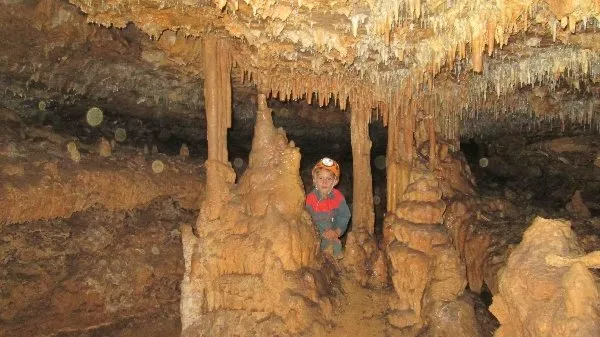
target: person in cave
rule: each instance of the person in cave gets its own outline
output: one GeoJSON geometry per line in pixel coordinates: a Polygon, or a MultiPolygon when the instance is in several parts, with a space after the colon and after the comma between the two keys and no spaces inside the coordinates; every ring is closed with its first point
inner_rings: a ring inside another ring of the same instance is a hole
{"type": "Polygon", "coordinates": [[[334,187],[338,184],[340,175],[340,167],[337,162],[329,158],[325,157],[315,164],[312,171],[312,175],[314,188],[306,197],[306,208],[310,214],[315,225],[320,235],[321,240],[320,245],[321,250],[337,259],[343,258],[343,252],[340,238],[346,230],[351,216],[350,210],[342,193],[334,187]]]}

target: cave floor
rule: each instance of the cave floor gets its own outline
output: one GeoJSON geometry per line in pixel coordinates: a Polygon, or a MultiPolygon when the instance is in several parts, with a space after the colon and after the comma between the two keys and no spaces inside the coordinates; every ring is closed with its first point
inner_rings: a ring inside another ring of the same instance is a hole
{"type": "Polygon", "coordinates": [[[348,278],[349,274],[342,277],[342,288],[345,295],[341,302],[340,309],[333,315],[334,327],[330,334],[331,337],[353,336],[386,336],[386,320],[385,315],[388,305],[389,298],[394,294],[392,289],[369,289],[361,287],[356,281],[348,278]]]}

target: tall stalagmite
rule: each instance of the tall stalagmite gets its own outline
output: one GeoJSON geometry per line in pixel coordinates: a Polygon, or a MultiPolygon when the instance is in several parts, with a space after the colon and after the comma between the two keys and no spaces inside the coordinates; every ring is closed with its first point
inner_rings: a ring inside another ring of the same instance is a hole
{"type": "MultiPolygon", "coordinates": [[[[449,234],[444,225],[443,215],[446,209],[446,200],[455,196],[463,184],[461,166],[458,159],[449,154],[444,146],[440,146],[435,134],[435,128],[429,120],[423,119],[416,121],[413,116],[400,124],[395,120],[391,120],[390,127],[400,128],[403,138],[401,144],[395,136],[390,141],[394,158],[396,188],[402,188],[393,192],[392,198],[398,198],[389,207],[396,207],[388,212],[384,225],[384,235],[387,254],[391,263],[390,270],[392,281],[397,297],[391,299],[388,320],[392,326],[401,330],[406,336],[415,336],[425,329],[434,336],[439,335],[479,336],[473,309],[462,297],[466,284],[465,267],[451,241],[449,234]],[[413,159],[415,141],[419,145],[417,149],[422,149],[429,143],[427,154],[429,161],[413,159]],[[458,320],[448,319],[448,315],[459,318],[458,320]]],[[[409,104],[412,110],[415,105],[409,104]]]]}
{"type": "Polygon", "coordinates": [[[332,281],[321,268],[317,236],[310,217],[303,207],[304,193],[299,175],[300,153],[292,142],[288,144],[284,130],[273,127],[270,109],[266,106],[265,95],[259,95],[259,105],[249,166],[237,185],[229,193],[218,219],[207,221],[200,216],[197,225],[197,237],[190,228],[184,228],[182,235],[186,271],[182,284],[181,308],[183,336],[283,336],[302,335],[319,336],[324,334],[324,328],[330,318],[332,303],[322,290],[331,286],[332,281]]]}

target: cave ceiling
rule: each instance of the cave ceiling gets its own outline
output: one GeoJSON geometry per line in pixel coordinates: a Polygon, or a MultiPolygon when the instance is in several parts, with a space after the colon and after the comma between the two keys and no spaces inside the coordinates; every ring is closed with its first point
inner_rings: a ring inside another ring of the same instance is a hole
{"type": "MultiPolygon", "coordinates": [[[[499,126],[534,124],[536,120],[561,120],[597,128],[600,37],[600,0],[543,1],[525,0],[469,1],[465,0],[323,1],[224,0],[210,1],[182,0],[69,0],[5,0],[0,2],[1,48],[6,51],[0,58],[0,80],[5,92],[34,103],[43,98],[65,104],[95,100],[109,103],[126,113],[150,118],[163,115],[203,120],[203,82],[202,37],[211,34],[227,41],[234,61],[232,76],[235,119],[248,118],[255,105],[255,92],[264,91],[281,100],[306,100],[310,104],[351,111],[353,106],[373,107],[373,118],[380,118],[385,125],[389,113],[397,113],[399,102],[413,100],[418,102],[412,107],[422,114],[436,118],[439,130],[446,135],[484,133],[499,126]]],[[[305,119],[314,121],[320,119],[305,113],[305,119]]]]}

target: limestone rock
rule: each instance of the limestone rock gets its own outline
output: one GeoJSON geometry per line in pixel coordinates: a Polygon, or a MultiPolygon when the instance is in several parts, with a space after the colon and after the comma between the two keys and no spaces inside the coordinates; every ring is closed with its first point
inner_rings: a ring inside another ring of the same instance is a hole
{"type": "Polygon", "coordinates": [[[402,197],[402,200],[409,201],[435,202],[441,200],[442,192],[439,186],[438,180],[422,178],[408,185],[402,197]]]}
{"type": "Polygon", "coordinates": [[[440,201],[436,202],[422,202],[407,201],[401,202],[396,211],[396,215],[400,218],[418,224],[441,224],[446,206],[444,202],[440,201]]]}
{"type": "MultiPolygon", "coordinates": [[[[2,295],[0,299],[0,336],[34,336],[70,334],[82,334],[104,336],[176,336],[179,332],[179,295],[177,289],[184,269],[177,229],[180,224],[193,220],[192,214],[179,208],[172,201],[155,199],[147,209],[115,211],[102,207],[84,209],[69,217],[53,221],[31,221],[0,227],[3,240],[0,244],[2,255],[11,259],[4,259],[0,276],[2,295]],[[153,255],[151,246],[160,250],[160,256],[153,255]],[[173,214],[167,218],[165,214],[167,210],[173,214]],[[42,244],[31,244],[31,240],[35,240],[42,244]]],[[[107,184],[106,190],[110,191],[115,187],[107,184]]]]}
{"type": "Polygon", "coordinates": [[[183,143],[180,148],[179,152],[179,156],[183,158],[185,158],[189,157],[190,153],[187,144],[183,143]]]}
{"type": "Polygon", "coordinates": [[[430,265],[430,279],[425,298],[423,299],[423,303],[444,301],[448,302],[454,300],[463,293],[466,285],[465,268],[456,251],[450,244],[437,246],[433,254],[433,258],[430,265]]]}
{"type": "Polygon", "coordinates": [[[435,225],[419,225],[411,223],[407,221],[399,220],[393,228],[394,233],[396,240],[405,244],[410,248],[431,254],[434,246],[445,244],[449,242],[448,234],[446,230],[443,226],[435,225]]]}
{"type": "Polygon", "coordinates": [[[21,177],[25,174],[25,169],[24,165],[20,164],[6,164],[1,168],[1,172],[8,176],[12,176],[21,177]]]}
{"type": "Polygon", "coordinates": [[[419,317],[411,310],[406,310],[402,311],[392,311],[387,317],[388,323],[398,328],[403,328],[413,326],[419,324],[419,317]]]}
{"type": "Polygon", "coordinates": [[[395,243],[388,250],[388,254],[392,267],[392,281],[395,289],[400,299],[408,302],[410,307],[419,318],[421,314],[421,308],[423,295],[428,282],[428,267],[431,259],[424,253],[410,248],[400,243],[395,243]]]}
{"type": "Polygon", "coordinates": [[[369,286],[377,288],[382,288],[388,284],[388,270],[384,253],[378,248],[374,237],[365,231],[354,230],[347,234],[344,257],[342,261],[345,268],[348,272],[352,273],[356,280],[363,286],[369,286]]]}
{"type": "Polygon", "coordinates": [[[466,207],[460,208],[455,206],[451,213],[454,217],[443,216],[448,212],[446,199],[472,191],[472,183],[469,179],[470,174],[463,162],[454,158],[448,153],[434,172],[419,166],[411,170],[410,182],[399,202],[395,213],[386,215],[384,223],[383,240],[391,266],[391,276],[397,300],[390,302],[390,311],[387,318],[391,325],[401,330],[404,336],[447,336],[452,335],[479,336],[473,308],[460,300],[467,283],[465,263],[460,259],[465,256],[453,245],[469,227],[464,227],[465,219],[469,219],[466,207]]]}
{"type": "Polygon", "coordinates": [[[570,227],[570,223],[565,221],[545,219],[537,217],[524,234],[522,242],[514,249],[499,277],[499,293],[493,297],[493,303],[490,309],[500,322],[501,326],[495,333],[494,337],[547,336],[600,336],[599,295],[598,280],[592,275],[582,262],[574,261],[571,265],[567,263],[562,267],[554,267],[547,264],[548,256],[556,255],[572,259],[581,256],[581,250],[577,245],[575,236],[570,227]]]}
{"type": "Polygon", "coordinates": [[[582,141],[576,137],[564,137],[562,138],[557,138],[547,142],[542,147],[547,148],[551,151],[557,153],[580,152],[584,153],[589,152],[592,150],[591,146],[582,141]]]}
{"type": "Polygon", "coordinates": [[[493,236],[489,233],[485,231],[477,231],[478,219],[476,215],[479,209],[486,209],[488,210],[499,209],[505,210],[507,206],[495,200],[487,201],[482,204],[474,200],[470,201],[461,200],[450,204],[444,216],[444,223],[450,234],[451,241],[459,253],[466,266],[466,271],[469,287],[473,291],[477,293],[481,292],[484,282],[492,293],[496,293],[497,289],[497,273],[500,268],[504,266],[509,250],[508,246],[502,242],[502,238],[493,236]]]}
{"type": "Polygon", "coordinates": [[[432,337],[452,336],[469,337],[477,337],[482,336],[480,329],[476,323],[475,314],[472,304],[462,298],[456,301],[446,302],[435,302],[434,306],[428,310],[430,312],[427,322],[428,329],[425,335],[432,337]]]}

